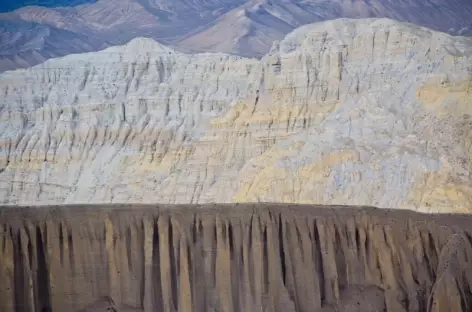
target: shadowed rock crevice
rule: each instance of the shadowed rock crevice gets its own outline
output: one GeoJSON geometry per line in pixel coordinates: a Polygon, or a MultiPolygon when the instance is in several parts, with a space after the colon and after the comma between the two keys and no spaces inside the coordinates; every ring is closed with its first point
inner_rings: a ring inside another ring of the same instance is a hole
{"type": "Polygon", "coordinates": [[[453,215],[426,215],[405,211],[394,211],[365,208],[271,205],[160,206],[93,206],[4,208],[0,220],[0,252],[0,310],[5,312],[54,311],[100,312],[105,311],[155,311],[172,312],[195,311],[248,312],[375,311],[453,311],[464,312],[472,309],[472,271],[471,216],[453,215]]]}
{"type": "Polygon", "coordinates": [[[37,282],[36,287],[38,295],[38,303],[40,306],[40,308],[46,311],[50,308],[50,303],[49,284],[50,286],[48,268],[44,249],[45,247],[43,243],[41,232],[39,228],[40,227],[36,227],[36,244],[38,261],[37,266],[37,282]]]}

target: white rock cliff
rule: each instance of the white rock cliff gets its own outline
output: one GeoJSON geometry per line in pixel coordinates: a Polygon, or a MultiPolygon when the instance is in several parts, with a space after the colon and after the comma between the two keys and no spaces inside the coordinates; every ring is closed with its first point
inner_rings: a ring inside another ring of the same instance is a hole
{"type": "Polygon", "coordinates": [[[0,199],[3,203],[24,204],[138,202],[143,203],[279,202],[364,205],[440,212],[472,212],[472,38],[454,37],[416,26],[385,19],[340,19],[301,27],[273,46],[270,53],[260,61],[222,54],[181,54],[147,39],[136,39],[125,46],[109,48],[100,52],[66,56],[29,69],[6,72],[0,76],[0,199]]]}

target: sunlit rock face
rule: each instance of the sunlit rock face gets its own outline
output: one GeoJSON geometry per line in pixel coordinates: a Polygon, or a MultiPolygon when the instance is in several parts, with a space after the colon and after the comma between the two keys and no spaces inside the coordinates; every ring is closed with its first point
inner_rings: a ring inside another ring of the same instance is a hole
{"type": "Polygon", "coordinates": [[[472,205],[472,38],[457,37],[386,19],[339,20],[300,27],[274,46],[261,61],[222,54],[181,54],[147,39],[136,39],[127,45],[93,53],[74,55],[48,61],[31,69],[12,71],[0,75],[0,199],[11,204],[103,203],[136,202],[144,203],[275,202],[368,205],[429,211],[468,212],[472,205]]]}
{"type": "Polygon", "coordinates": [[[326,207],[257,204],[253,205],[163,206],[96,206],[5,208],[0,217],[0,311],[5,312],[29,311],[113,312],[188,312],[226,311],[271,312],[378,312],[467,312],[472,308],[471,229],[472,216],[446,215],[424,215],[408,211],[342,207],[326,207]]]}

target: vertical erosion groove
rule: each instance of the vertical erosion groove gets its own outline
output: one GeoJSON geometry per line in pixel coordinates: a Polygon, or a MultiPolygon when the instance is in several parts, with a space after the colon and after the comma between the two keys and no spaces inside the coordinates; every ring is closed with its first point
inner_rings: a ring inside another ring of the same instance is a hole
{"type": "Polygon", "coordinates": [[[15,237],[14,246],[15,250],[14,251],[14,282],[15,308],[15,312],[28,312],[25,308],[26,299],[25,296],[26,292],[24,280],[24,261],[23,257],[21,243],[22,245],[20,232],[18,231],[15,236],[12,233],[12,237],[15,237]]]}
{"type": "Polygon", "coordinates": [[[131,224],[130,227],[127,228],[126,233],[126,244],[127,260],[128,270],[131,271],[132,271],[132,263],[133,259],[132,250],[132,243],[131,228],[131,224]]]}
{"type": "Polygon", "coordinates": [[[168,244],[169,251],[170,273],[170,280],[169,282],[171,286],[171,302],[175,310],[178,306],[178,281],[177,277],[176,258],[176,254],[177,252],[174,247],[174,233],[173,224],[172,220],[169,220],[168,225],[168,238],[169,243],[168,244]]]}
{"type": "Polygon", "coordinates": [[[204,310],[207,295],[204,290],[206,282],[205,277],[205,270],[204,263],[205,251],[203,239],[204,239],[203,224],[202,219],[198,216],[194,216],[194,220],[193,253],[194,257],[192,275],[193,273],[193,293],[194,307],[195,311],[204,310]]]}
{"type": "Polygon", "coordinates": [[[283,241],[283,223],[281,214],[279,214],[278,227],[278,233],[279,253],[279,259],[281,266],[281,274],[284,287],[286,284],[286,272],[285,255],[285,251],[283,241]]]}
{"type": "MultiPolygon", "coordinates": [[[[335,240],[334,244],[335,252],[335,260],[336,264],[335,266],[338,272],[339,282],[339,286],[342,290],[346,287],[348,283],[347,278],[348,278],[347,273],[347,265],[349,265],[346,260],[346,256],[344,253],[344,247],[342,242],[340,233],[341,229],[338,225],[335,228],[335,240]]],[[[343,235],[347,235],[347,233],[342,233],[343,235]]]]}
{"type": "Polygon", "coordinates": [[[39,303],[41,305],[40,309],[49,309],[51,304],[50,300],[49,289],[50,285],[49,280],[49,274],[47,265],[46,260],[45,250],[41,233],[40,227],[38,225],[36,228],[36,246],[37,250],[36,253],[38,258],[37,261],[37,281],[38,289],[37,287],[39,303]]]}
{"type": "MultiPolygon", "coordinates": [[[[75,255],[74,250],[73,235],[71,232],[71,228],[68,233],[68,242],[69,258],[69,262],[71,270],[72,275],[73,274],[75,269],[75,255]]],[[[38,226],[38,230],[39,232],[39,228],[38,226]]]]}
{"type": "Polygon", "coordinates": [[[359,217],[348,212],[333,214],[316,210],[285,207],[261,212],[255,210],[226,212],[219,210],[211,213],[198,211],[173,213],[157,211],[143,215],[133,209],[99,213],[88,212],[74,213],[58,210],[53,214],[32,214],[26,223],[22,214],[11,214],[0,221],[3,234],[0,264],[0,302],[11,302],[0,307],[1,312],[78,312],[105,311],[162,312],[261,312],[310,312],[324,307],[327,311],[347,311],[354,306],[359,311],[441,312],[450,307],[459,312],[471,311],[472,274],[469,263],[472,258],[471,229],[472,217],[434,217],[400,212],[387,215],[370,211],[359,217]],[[105,281],[107,269],[112,276],[109,283],[105,281]],[[105,223],[107,227],[103,234],[99,225],[105,223]]]}
{"type": "Polygon", "coordinates": [[[325,302],[326,297],[325,290],[325,281],[323,265],[323,256],[321,251],[320,236],[319,231],[318,224],[315,220],[314,223],[314,239],[315,257],[314,261],[316,265],[316,270],[318,274],[319,279],[319,283],[320,297],[322,303],[325,302]]]}
{"type": "Polygon", "coordinates": [[[231,223],[230,223],[227,225],[228,237],[229,250],[231,257],[234,253],[234,244],[233,231],[233,227],[231,223]]]}
{"type": "Polygon", "coordinates": [[[145,287],[146,287],[145,279],[146,267],[146,255],[145,250],[146,246],[145,237],[145,227],[144,222],[140,222],[141,228],[140,235],[140,239],[141,237],[140,243],[138,246],[142,261],[142,265],[140,277],[140,298],[139,302],[141,303],[141,307],[144,308],[145,287]]]}
{"type": "Polygon", "coordinates": [[[267,235],[267,226],[265,223],[263,226],[263,235],[262,242],[263,252],[262,256],[263,270],[263,290],[265,294],[268,292],[269,277],[268,262],[269,262],[268,255],[268,245],[269,243],[267,235]]]}
{"type": "Polygon", "coordinates": [[[163,298],[162,287],[161,282],[162,276],[161,276],[160,253],[159,251],[160,249],[159,233],[158,222],[153,220],[153,229],[152,252],[152,284],[153,290],[149,292],[153,295],[152,306],[148,308],[154,308],[158,311],[164,311],[163,298]]]}
{"type": "Polygon", "coordinates": [[[63,265],[64,261],[64,244],[63,227],[62,223],[63,222],[59,223],[58,233],[59,237],[59,243],[60,253],[59,258],[60,256],[60,264],[63,265]]]}

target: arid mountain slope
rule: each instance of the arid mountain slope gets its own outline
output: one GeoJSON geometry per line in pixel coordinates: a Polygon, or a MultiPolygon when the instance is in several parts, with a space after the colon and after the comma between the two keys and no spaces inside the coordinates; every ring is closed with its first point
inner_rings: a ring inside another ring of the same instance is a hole
{"type": "Polygon", "coordinates": [[[458,35],[472,35],[472,2],[462,1],[452,1],[451,2],[406,0],[395,1],[387,0],[362,1],[342,0],[329,1],[321,0],[285,0],[281,1],[263,0],[252,0],[220,17],[212,27],[179,41],[176,46],[188,47],[196,51],[213,51],[233,53],[246,56],[261,56],[266,54],[273,41],[282,39],[288,32],[305,24],[344,17],[353,18],[386,17],[400,21],[409,22],[436,30],[458,35]]]}
{"type": "MultiPolygon", "coordinates": [[[[184,52],[225,52],[252,57],[259,57],[267,53],[274,40],[281,40],[287,33],[304,24],[339,18],[388,17],[394,19],[413,23],[456,35],[472,35],[472,2],[468,0],[449,0],[429,1],[407,0],[362,0],[358,1],[344,0],[327,1],[323,0],[284,0],[280,1],[258,0],[223,0],[213,1],[195,0],[191,1],[149,0],[100,0],[96,2],[72,7],[48,8],[33,6],[20,9],[14,12],[0,15],[0,21],[34,22],[45,26],[74,32],[76,38],[80,37],[80,44],[75,44],[84,52],[97,51],[96,38],[101,38],[101,44],[116,45],[124,44],[135,37],[147,37],[175,47],[184,52]]],[[[32,50],[46,59],[52,56],[66,54],[68,46],[61,37],[51,36],[45,40],[54,41],[51,47],[47,45],[33,48],[16,41],[17,51],[32,50]]],[[[4,57],[10,60],[19,59],[18,67],[23,67],[25,61],[11,51],[4,57]]],[[[28,32],[29,37],[44,38],[43,34],[32,27],[28,32]]],[[[27,60],[30,65],[38,64],[42,58],[32,58],[27,60]]],[[[16,36],[23,37],[25,31],[19,29],[16,36]]],[[[77,53],[76,49],[71,49],[69,53],[77,53]]],[[[4,71],[12,66],[0,69],[4,71]]]]}
{"type": "Polygon", "coordinates": [[[7,16],[13,16],[24,20],[46,24],[80,33],[88,33],[108,35],[113,34],[121,37],[117,39],[123,43],[137,36],[148,36],[168,42],[175,40],[181,36],[209,22],[226,11],[241,4],[244,0],[194,1],[183,1],[123,0],[116,1],[108,0],[101,0],[93,3],[77,6],[73,8],[58,8],[26,7],[18,10],[7,16]]]}
{"type": "Polygon", "coordinates": [[[349,20],[342,19],[301,27],[290,34],[259,61],[221,54],[180,54],[149,39],[137,39],[125,46],[52,60],[30,69],[13,71],[0,75],[0,193],[0,197],[7,204],[30,204],[134,202],[147,203],[270,202],[372,205],[385,208],[394,207],[426,211],[469,212],[472,206],[472,110],[472,38],[454,37],[415,26],[384,19],[349,20]]]}
{"type": "Polygon", "coordinates": [[[42,63],[48,59],[76,53],[81,53],[85,51],[92,51],[101,50],[109,46],[112,43],[106,41],[102,38],[96,38],[89,36],[83,35],[79,33],[61,29],[51,26],[19,20],[13,20],[9,21],[0,21],[0,40],[1,44],[0,61],[0,67],[2,70],[10,70],[29,67],[32,65],[42,63]]]}
{"type": "Polygon", "coordinates": [[[371,208],[325,207],[273,205],[212,206],[185,207],[99,206],[3,208],[0,217],[0,307],[2,312],[58,311],[97,312],[111,311],[122,312],[152,311],[175,312],[191,311],[304,312],[379,312],[469,312],[472,306],[472,269],[471,216],[424,215],[403,211],[388,211],[371,208]]]}

